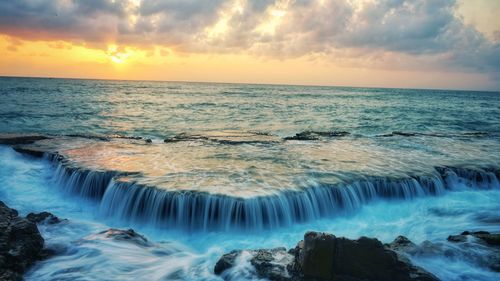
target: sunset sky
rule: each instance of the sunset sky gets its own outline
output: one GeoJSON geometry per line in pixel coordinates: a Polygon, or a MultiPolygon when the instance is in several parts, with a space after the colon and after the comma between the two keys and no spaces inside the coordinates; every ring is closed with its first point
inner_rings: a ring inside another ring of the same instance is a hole
{"type": "Polygon", "coordinates": [[[500,0],[379,0],[282,0],[269,1],[221,0],[206,1],[182,0],[125,0],[0,0],[0,75],[118,79],[231,82],[360,86],[500,90],[500,0]]]}

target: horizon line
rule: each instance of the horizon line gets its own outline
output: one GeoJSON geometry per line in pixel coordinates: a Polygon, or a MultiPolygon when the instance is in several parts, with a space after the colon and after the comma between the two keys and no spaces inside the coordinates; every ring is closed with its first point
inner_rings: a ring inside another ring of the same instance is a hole
{"type": "Polygon", "coordinates": [[[414,88],[410,87],[406,88],[402,87],[397,87],[363,86],[330,85],[308,84],[295,84],[273,83],[251,82],[233,82],[211,81],[201,81],[179,80],[167,80],[145,79],[129,79],[107,78],[74,77],[37,76],[29,76],[7,75],[0,74],[0,78],[18,78],[41,79],[56,79],[79,80],[87,80],[110,81],[137,82],[147,82],[170,83],[183,83],[204,84],[202,83],[211,84],[223,84],[246,85],[282,86],[309,87],[321,87],[344,88],[369,89],[381,89],[404,90],[415,90],[438,91],[449,91],[472,92],[479,92],[500,93],[500,90],[488,90],[441,88],[414,88]]]}

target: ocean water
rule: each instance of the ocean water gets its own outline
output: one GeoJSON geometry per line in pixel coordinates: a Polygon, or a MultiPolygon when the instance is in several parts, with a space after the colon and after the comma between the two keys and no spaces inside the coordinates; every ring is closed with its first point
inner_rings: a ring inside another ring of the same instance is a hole
{"type": "MultiPolygon", "coordinates": [[[[326,231],[345,237],[374,236],[387,243],[401,234],[418,243],[428,240],[440,246],[440,251],[410,257],[413,261],[445,280],[494,280],[500,277],[485,265],[484,257],[491,253],[476,242],[473,254],[447,242],[446,236],[468,230],[500,231],[500,183],[500,93],[451,91],[193,83],[13,78],[0,78],[0,134],[43,134],[52,137],[22,148],[43,150],[46,157],[36,158],[18,153],[8,146],[0,146],[0,199],[23,213],[46,210],[69,220],[61,225],[40,227],[49,246],[58,249],[59,255],[38,264],[27,275],[28,280],[133,280],[220,280],[212,271],[218,256],[233,249],[293,246],[307,230],[326,231]],[[111,240],[98,233],[110,227],[132,227],[152,242],[147,247],[111,240]]],[[[236,280],[248,279],[251,269],[245,261],[231,276],[236,280]]]]}

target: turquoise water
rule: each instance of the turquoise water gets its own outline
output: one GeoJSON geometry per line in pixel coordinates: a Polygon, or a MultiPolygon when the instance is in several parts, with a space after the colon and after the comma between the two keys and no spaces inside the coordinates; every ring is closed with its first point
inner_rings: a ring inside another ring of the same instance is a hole
{"type": "MultiPolygon", "coordinates": [[[[217,231],[207,232],[186,232],[173,229],[159,229],[129,222],[121,222],[109,217],[103,217],[98,211],[99,205],[92,201],[84,200],[78,196],[69,196],[53,183],[55,170],[47,160],[35,159],[18,154],[8,147],[0,147],[0,198],[10,206],[17,209],[25,216],[28,212],[47,210],[69,221],[56,225],[41,225],[40,230],[46,241],[47,246],[58,251],[56,256],[35,265],[25,277],[29,280],[223,280],[212,272],[218,257],[234,249],[249,249],[284,246],[288,248],[294,247],[306,231],[312,230],[329,232],[355,239],[361,235],[377,237],[384,242],[390,242],[398,235],[404,235],[417,243],[427,240],[437,244],[440,250],[415,256],[411,259],[444,280],[499,280],[499,273],[491,271],[482,260],[490,253],[484,248],[461,249],[445,240],[448,235],[457,234],[466,229],[499,232],[500,185],[491,190],[476,191],[457,184],[458,190],[435,197],[416,198],[410,201],[402,200],[390,201],[380,200],[367,204],[356,212],[342,216],[303,223],[276,230],[265,230],[258,232],[217,231]],[[110,227],[128,228],[132,227],[149,238],[153,246],[144,248],[131,243],[115,241],[97,233],[110,227]]],[[[233,275],[233,280],[253,280],[248,274],[252,269],[243,263],[233,275]]]]}
{"type": "MultiPolygon", "coordinates": [[[[211,273],[215,262],[222,253],[238,248],[293,247],[306,230],[326,231],[353,238],[363,235],[379,237],[384,243],[404,234],[416,242],[431,241],[440,245],[442,252],[412,256],[412,260],[445,280],[494,280],[500,278],[480,261],[446,241],[446,236],[468,230],[500,231],[499,217],[500,121],[500,93],[481,92],[230,84],[17,78],[0,78],[0,134],[15,133],[49,135],[53,138],[22,147],[41,149],[47,155],[41,159],[21,155],[8,146],[0,146],[0,199],[23,213],[47,210],[70,221],[60,226],[40,226],[49,246],[58,249],[59,255],[37,265],[26,277],[30,280],[111,280],[117,278],[125,280],[219,280],[211,273]],[[110,227],[132,227],[149,238],[155,246],[146,248],[107,239],[97,232],[110,227]]],[[[248,267],[242,264],[234,280],[248,280],[248,267]]],[[[478,246],[475,253],[479,257],[487,251],[478,246]]]]}

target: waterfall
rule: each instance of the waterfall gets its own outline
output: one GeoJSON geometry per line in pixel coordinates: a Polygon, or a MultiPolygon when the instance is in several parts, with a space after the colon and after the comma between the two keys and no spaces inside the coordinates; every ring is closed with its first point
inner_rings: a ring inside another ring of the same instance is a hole
{"type": "Polygon", "coordinates": [[[63,157],[57,154],[47,154],[46,152],[45,157],[55,165],[56,169],[55,168],[54,180],[55,184],[63,188],[64,191],[71,194],[76,194],[88,198],[92,198],[100,200],[103,196],[107,187],[114,177],[120,174],[119,172],[111,171],[95,171],[72,167],[69,167],[65,162],[63,157]]]}
{"type": "Polygon", "coordinates": [[[243,198],[193,191],[170,191],[131,182],[120,181],[118,177],[125,174],[114,171],[93,171],[70,167],[60,155],[50,155],[46,157],[56,165],[55,182],[67,192],[94,199],[100,202],[99,215],[142,224],[148,224],[160,228],[174,228],[190,230],[228,230],[232,229],[251,230],[270,229],[287,226],[320,218],[331,217],[358,209],[366,203],[377,200],[410,200],[417,197],[430,196],[438,196],[448,191],[467,189],[487,189],[500,188],[499,180],[500,170],[494,169],[436,167],[431,174],[404,178],[374,177],[366,176],[352,182],[336,184],[320,184],[299,190],[284,191],[272,195],[249,198],[243,198]]]}

